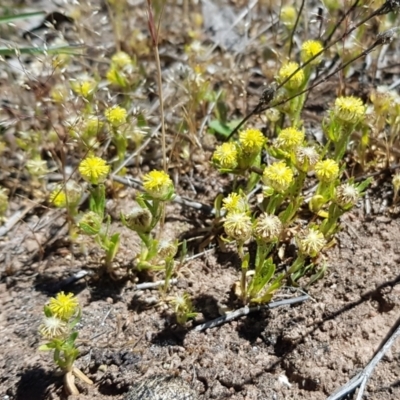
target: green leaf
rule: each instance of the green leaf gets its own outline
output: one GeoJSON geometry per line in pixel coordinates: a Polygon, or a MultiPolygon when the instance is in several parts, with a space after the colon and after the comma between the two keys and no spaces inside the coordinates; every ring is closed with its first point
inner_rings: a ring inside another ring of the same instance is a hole
{"type": "Polygon", "coordinates": [[[53,347],[51,343],[46,343],[48,344],[44,344],[40,346],[39,345],[39,350],[42,351],[49,351],[53,349],[54,349],[54,345],[53,347]]]}
{"type": "Polygon", "coordinates": [[[252,298],[259,294],[267,283],[269,282],[274,274],[276,269],[271,257],[264,262],[262,266],[259,270],[254,276],[251,283],[249,291],[249,297],[252,298]]]}
{"type": "Polygon", "coordinates": [[[24,13],[19,14],[11,15],[0,16],[0,24],[12,23],[12,22],[16,20],[29,18],[32,17],[43,16],[47,13],[44,11],[40,11],[36,12],[24,13]]]}
{"type": "Polygon", "coordinates": [[[13,48],[0,48],[0,56],[15,56],[21,54],[63,54],[80,55],[74,52],[74,50],[84,47],[80,45],[76,46],[71,46],[59,45],[61,46],[43,47],[20,47],[16,46],[13,48]]]}
{"type": "Polygon", "coordinates": [[[239,124],[240,120],[235,120],[228,123],[227,124],[221,121],[217,120],[213,120],[209,122],[209,127],[212,131],[212,133],[216,133],[221,135],[225,138],[229,136],[233,129],[239,124]]]}

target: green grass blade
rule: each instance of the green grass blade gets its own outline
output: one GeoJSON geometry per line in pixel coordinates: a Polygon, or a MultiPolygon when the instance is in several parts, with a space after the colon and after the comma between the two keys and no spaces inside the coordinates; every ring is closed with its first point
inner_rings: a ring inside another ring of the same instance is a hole
{"type": "Polygon", "coordinates": [[[0,48],[0,56],[15,56],[19,54],[46,54],[44,53],[51,54],[71,54],[78,55],[73,52],[84,47],[79,45],[77,46],[57,46],[45,48],[46,47],[26,47],[4,48],[0,48]]]}
{"type": "Polygon", "coordinates": [[[42,11],[38,11],[40,12],[34,12],[17,14],[13,15],[0,16],[0,24],[4,24],[13,22],[14,21],[19,19],[23,19],[33,17],[42,16],[46,14],[46,12],[42,11]]]}

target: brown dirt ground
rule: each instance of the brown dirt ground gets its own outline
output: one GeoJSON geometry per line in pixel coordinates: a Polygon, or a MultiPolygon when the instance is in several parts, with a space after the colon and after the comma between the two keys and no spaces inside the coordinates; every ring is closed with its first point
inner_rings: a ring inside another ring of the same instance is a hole
{"type": "MultiPolygon", "coordinates": [[[[56,374],[50,355],[38,351],[40,340],[37,331],[42,319],[43,305],[59,290],[70,291],[77,295],[83,310],[83,317],[79,325],[81,355],[76,364],[94,381],[94,386],[78,385],[82,393],[80,399],[121,400],[132,384],[155,374],[177,375],[187,381],[198,393],[198,399],[260,400],[265,399],[323,399],[358,373],[368,362],[398,321],[400,306],[400,246],[399,242],[400,220],[380,207],[384,190],[370,189],[370,200],[374,207],[367,219],[363,204],[343,219],[343,228],[337,238],[337,244],[326,255],[329,266],[326,276],[309,289],[311,299],[304,303],[256,313],[202,333],[191,330],[202,318],[206,321],[218,317],[221,306],[233,309],[238,307],[231,290],[239,275],[239,264],[234,252],[214,252],[188,262],[178,271],[178,284],[171,289],[169,296],[187,291],[193,299],[195,309],[201,314],[186,330],[175,325],[173,313],[158,290],[137,291],[130,281],[114,282],[96,274],[76,283],[64,286],[62,282],[71,275],[83,269],[97,272],[101,259],[100,251],[90,245],[87,253],[79,245],[70,243],[62,211],[33,207],[16,195],[10,205],[9,215],[30,206],[22,221],[0,239],[0,395],[3,400],[66,399],[62,387],[62,378],[56,374]]],[[[396,343],[378,365],[367,385],[365,400],[400,400],[400,344],[396,343]]],[[[198,229],[210,222],[210,217],[174,203],[167,212],[167,231],[173,235],[198,229]]],[[[192,181],[198,193],[197,200],[210,204],[226,183],[223,177],[200,164],[192,170],[192,181]]],[[[139,246],[138,238],[114,221],[113,229],[122,231],[122,247],[117,259],[122,268],[129,264],[139,246]]],[[[118,215],[120,210],[128,210],[133,193],[129,188],[124,199],[109,205],[111,214],[118,215]]],[[[279,293],[276,299],[296,296],[300,294],[287,289],[279,293]]],[[[321,99],[317,93],[313,102],[321,107],[321,99]]],[[[198,156],[207,161],[211,154],[206,152],[198,156]]],[[[310,110],[314,121],[321,118],[310,110]]],[[[180,194],[191,195],[187,187],[180,194]]],[[[1,179],[12,179],[6,174],[1,179]]]]}

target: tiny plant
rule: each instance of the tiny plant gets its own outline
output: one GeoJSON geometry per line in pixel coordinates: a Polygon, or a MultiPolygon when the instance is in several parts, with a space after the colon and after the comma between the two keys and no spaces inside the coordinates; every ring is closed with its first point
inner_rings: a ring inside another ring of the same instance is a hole
{"type": "Polygon", "coordinates": [[[51,298],[48,304],[44,306],[44,317],[43,322],[39,328],[39,332],[43,340],[48,342],[39,347],[39,350],[46,351],[54,351],[54,361],[64,374],[64,386],[67,394],[74,395],[79,395],[79,392],[74,383],[75,377],[90,385],[94,383],[73,364],[79,355],[79,351],[75,343],[78,336],[78,332],[75,328],[81,317],[81,309],[77,299],[72,293],[64,294],[64,292],[60,292],[55,297],[51,298]]]}

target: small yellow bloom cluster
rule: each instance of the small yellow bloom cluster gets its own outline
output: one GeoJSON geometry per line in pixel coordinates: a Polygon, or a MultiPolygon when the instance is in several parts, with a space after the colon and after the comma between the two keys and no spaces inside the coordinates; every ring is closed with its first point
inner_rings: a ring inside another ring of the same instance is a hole
{"type": "Polygon", "coordinates": [[[296,9],[292,6],[283,6],[281,10],[280,17],[280,21],[290,29],[294,26],[296,20],[297,14],[296,9]]]}
{"type": "Polygon", "coordinates": [[[226,211],[227,213],[234,212],[244,213],[248,211],[249,207],[246,196],[243,194],[234,193],[230,193],[227,197],[223,199],[223,205],[222,209],[226,211]]]}
{"type": "Polygon", "coordinates": [[[56,295],[56,298],[51,298],[48,306],[54,316],[63,320],[67,321],[77,312],[79,305],[77,298],[71,293],[65,294],[61,292],[56,295]]]}
{"type": "Polygon", "coordinates": [[[94,92],[95,92],[97,86],[97,82],[92,78],[88,77],[87,78],[83,78],[80,80],[71,80],[70,83],[72,89],[76,94],[81,96],[86,99],[90,99],[94,92]]]}
{"type": "Polygon", "coordinates": [[[318,41],[313,40],[309,40],[309,41],[304,42],[301,48],[301,58],[303,63],[307,62],[309,60],[314,57],[318,54],[318,56],[310,62],[310,65],[317,65],[321,62],[323,48],[322,44],[318,41]]]}
{"type": "Polygon", "coordinates": [[[329,183],[337,179],[339,174],[339,167],[336,161],[335,161],[331,159],[328,159],[320,161],[315,165],[315,172],[318,179],[320,181],[324,183],[329,183]]]}
{"type": "Polygon", "coordinates": [[[143,186],[148,195],[155,199],[165,201],[171,199],[174,193],[174,188],[173,183],[168,174],[163,171],[154,170],[143,176],[143,186]]]}
{"type": "Polygon", "coordinates": [[[216,150],[214,151],[212,159],[217,165],[219,167],[223,169],[235,169],[238,164],[237,158],[238,154],[237,145],[233,142],[226,142],[221,145],[217,146],[216,150]]]}
{"type": "Polygon", "coordinates": [[[276,192],[280,193],[284,193],[288,189],[291,184],[293,180],[293,172],[291,168],[287,166],[284,161],[281,161],[273,163],[265,168],[262,177],[264,185],[273,188],[276,192]]]}
{"type": "Polygon", "coordinates": [[[240,147],[243,152],[247,154],[251,154],[258,153],[261,151],[266,140],[264,136],[260,130],[251,128],[241,131],[239,134],[239,141],[240,147]]]}
{"type": "Polygon", "coordinates": [[[82,177],[88,182],[94,185],[97,185],[104,182],[110,170],[110,166],[106,162],[106,161],[99,157],[94,156],[90,156],[81,161],[79,167],[79,171],[82,177]]]}
{"type": "Polygon", "coordinates": [[[361,121],[364,117],[366,109],[361,99],[353,96],[348,96],[346,97],[338,97],[335,102],[333,113],[336,118],[341,121],[348,123],[355,124],[361,121]]]}
{"type": "Polygon", "coordinates": [[[302,144],[304,140],[305,136],[304,132],[292,127],[284,129],[280,132],[276,141],[277,147],[283,150],[288,151],[294,150],[302,144]]]}
{"type": "Polygon", "coordinates": [[[295,90],[300,88],[304,82],[305,78],[304,72],[301,69],[292,76],[291,75],[299,68],[299,64],[295,62],[288,62],[283,65],[279,71],[276,79],[278,83],[282,83],[285,81],[284,87],[289,90],[295,90]],[[287,79],[291,76],[291,77],[288,81],[287,79]]]}
{"type": "Polygon", "coordinates": [[[58,208],[62,208],[68,206],[73,206],[77,204],[81,198],[82,194],[82,189],[75,181],[70,180],[64,185],[60,184],[55,187],[49,196],[49,200],[54,206],[58,208]]]}
{"type": "Polygon", "coordinates": [[[125,123],[127,119],[127,110],[119,106],[115,106],[105,110],[105,116],[107,120],[112,126],[117,127],[125,123]]]}

